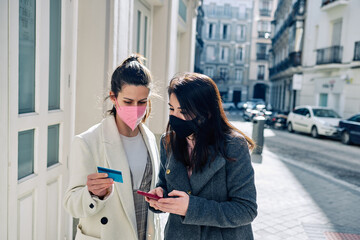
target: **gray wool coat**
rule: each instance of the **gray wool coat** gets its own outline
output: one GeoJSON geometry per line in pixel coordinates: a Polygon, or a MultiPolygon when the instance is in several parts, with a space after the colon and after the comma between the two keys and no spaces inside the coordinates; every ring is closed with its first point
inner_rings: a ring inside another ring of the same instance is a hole
{"type": "Polygon", "coordinates": [[[180,190],[188,193],[190,197],[187,213],[184,217],[174,214],[170,214],[165,229],[165,240],[193,240],[212,240],[231,239],[252,240],[253,238],[251,223],[257,215],[256,192],[254,181],[254,171],[251,163],[249,151],[246,140],[238,133],[233,137],[229,137],[226,151],[231,158],[236,159],[236,161],[229,161],[218,154],[214,161],[206,166],[202,172],[193,172],[189,179],[186,167],[171,155],[167,157],[164,146],[164,134],[161,139],[161,162],[159,174],[159,179],[157,185],[164,189],[164,196],[166,197],[168,193],[174,190],[180,190]]]}

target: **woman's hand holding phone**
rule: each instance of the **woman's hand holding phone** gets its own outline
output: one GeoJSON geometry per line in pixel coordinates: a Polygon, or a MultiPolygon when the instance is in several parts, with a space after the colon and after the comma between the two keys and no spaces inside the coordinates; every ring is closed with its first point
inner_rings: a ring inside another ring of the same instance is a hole
{"type": "MultiPolygon", "coordinates": [[[[147,193],[155,195],[161,198],[163,198],[163,189],[160,187],[156,187],[158,188],[153,189],[147,193]]],[[[157,210],[159,209],[157,208],[156,207],[156,202],[159,200],[151,198],[145,196],[145,201],[147,201],[151,207],[155,208],[157,210]]]]}

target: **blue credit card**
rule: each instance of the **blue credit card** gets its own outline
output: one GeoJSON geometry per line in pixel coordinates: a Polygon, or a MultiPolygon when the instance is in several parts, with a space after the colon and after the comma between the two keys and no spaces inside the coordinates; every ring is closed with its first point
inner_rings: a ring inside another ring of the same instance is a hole
{"type": "Polygon", "coordinates": [[[122,172],[120,171],[107,168],[101,167],[98,166],[97,169],[98,169],[98,173],[106,173],[108,174],[108,178],[112,178],[114,181],[118,182],[123,183],[123,181],[122,172]]]}

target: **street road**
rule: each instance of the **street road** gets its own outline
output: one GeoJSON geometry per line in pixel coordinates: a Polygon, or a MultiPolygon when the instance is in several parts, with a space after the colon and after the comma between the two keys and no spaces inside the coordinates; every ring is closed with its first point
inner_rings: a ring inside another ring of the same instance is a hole
{"type": "MultiPolygon", "coordinates": [[[[324,138],[314,139],[309,135],[298,133],[290,133],[285,130],[267,129],[264,130],[265,142],[264,151],[268,151],[286,160],[292,161],[299,165],[312,169],[332,177],[360,187],[360,146],[348,146],[343,144],[338,140],[324,138]]],[[[238,117],[237,119],[233,118],[232,124],[247,134],[251,136],[252,130],[252,123],[243,121],[238,117]]]]}

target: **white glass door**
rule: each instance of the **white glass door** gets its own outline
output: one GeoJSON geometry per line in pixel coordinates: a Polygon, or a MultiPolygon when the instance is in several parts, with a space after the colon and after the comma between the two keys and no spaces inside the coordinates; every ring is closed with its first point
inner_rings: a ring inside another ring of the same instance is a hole
{"type": "Polygon", "coordinates": [[[150,22],[150,6],[146,6],[141,2],[139,0],[135,0],[134,2],[134,6],[133,37],[133,52],[139,53],[147,58],[148,58],[149,54],[149,49],[150,43],[149,45],[150,22]]]}
{"type": "Polygon", "coordinates": [[[68,62],[72,60],[64,58],[71,50],[65,37],[68,26],[66,22],[70,1],[52,0],[19,0],[9,2],[9,116],[8,181],[8,215],[7,219],[8,233],[8,239],[30,240],[65,239],[66,233],[69,219],[63,210],[62,203],[64,189],[67,185],[67,155],[69,147],[70,131],[70,98],[69,69],[68,62]]]}

